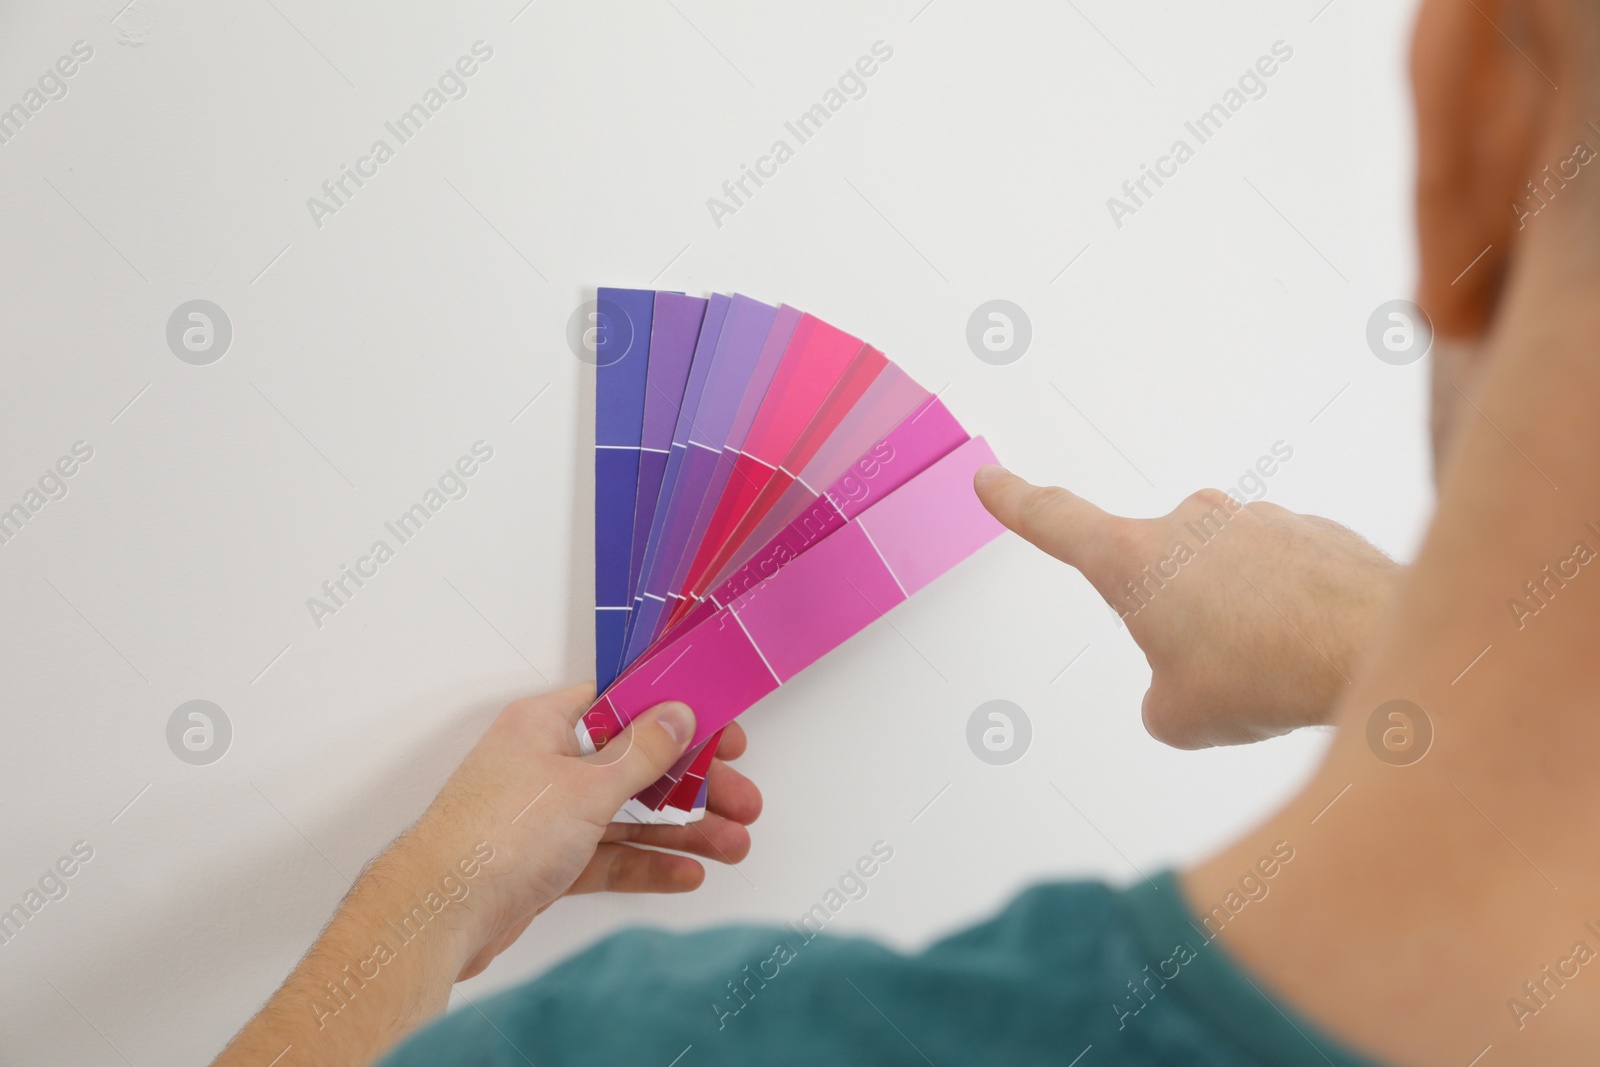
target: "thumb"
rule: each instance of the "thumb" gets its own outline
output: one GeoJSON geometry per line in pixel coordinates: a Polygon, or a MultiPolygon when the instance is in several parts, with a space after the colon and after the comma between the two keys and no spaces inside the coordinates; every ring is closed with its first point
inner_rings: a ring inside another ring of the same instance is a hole
{"type": "Polygon", "coordinates": [[[1063,488],[1036,486],[998,466],[988,465],[975,472],[974,489],[981,502],[998,521],[1040,549],[1079,570],[1104,594],[1102,583],[1110,584],[1128,547],[1134,521],[1112,515],[1063,488]]]}
{"type": "Polygon", "coordinates": [[[640,791],[662,776],[685,751],[695,732],[695,716],[684,703],[668,702],[656,706],[636,718],[598,752],[584,758],[588,763],[605,768],[623,799],[640,791]]]}

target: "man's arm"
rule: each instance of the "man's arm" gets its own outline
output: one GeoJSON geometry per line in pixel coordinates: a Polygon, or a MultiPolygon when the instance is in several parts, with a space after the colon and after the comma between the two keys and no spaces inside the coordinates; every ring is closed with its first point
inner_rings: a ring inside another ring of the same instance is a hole
{"type": "Polygon", "coordinates": [[[1193,494],[1167,515],[1146,521],[1112,516],[1062,488],[1034,486],[999,467],[979,471],[974,485],[984,504],[1001,522],[1044,551],[1080,570],[1126,625],[1151,665],[1152,679],[1142,708],[1145,726],[1156,739],[1185,749],[1255,741],[1308,725],[1326,723],[1387,608],[1402,569],[1362,538],[1331,520],[1295,514],[1268,502],[1242,503],[1214,489],[1193,494]]]}
{"type": "Polygon", "coordinates": [[[216,1062],[220,1065],[367,1064],[422,1022],[444,1011],[451,987],[470,953],[478,901],[471,889],[473,881],[457,874],[453,863],[413,841],[402,839],[365,870],[319,938],[282,986],[216,1062]],[[468,895],[454,901],[440,892],[439,881],[453,874],[468,895]],[[430,912],[425,899],[430,892],[444,905],[437,914],[430,912]]]}
{"type": "MultiPolygon", "coordinates": [[[[281,987],[216,1061],[218,1067],[367,1064],[446,1006],[452,983],[478,973],[556,899],[569,894],[593,892],[683,892],[699,887],[705,871],[689,854],[736,863],[749,852],[748,824],[760,813],[760,795],[750,782],[719,759],[710,770],[707,816],[687,827],[614,825],[609,820],[627,798],[659,777],[679,757],[693,732],[693,715],[680,704],[664,704],[637,720],[598,754],[579,756],[573,726],[592,698],[592,687],[583,686],[510,704],[446,784],[422,818],[363,872],[320,937],[281,987]]],[[[745,749],[742,731],[729,727],[718,756],[733,759],[745,749]]]]}

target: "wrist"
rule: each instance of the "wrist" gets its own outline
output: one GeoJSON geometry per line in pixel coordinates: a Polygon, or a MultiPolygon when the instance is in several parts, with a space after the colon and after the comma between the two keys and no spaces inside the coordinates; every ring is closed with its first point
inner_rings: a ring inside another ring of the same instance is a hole
{"type": "Polygon", "coordinates": [[[425,820],[407,831],[362,874],[346,906],[359,902],[359,909],[395,952],[410,951],[413,946],[424,946],[452,981],[488,938],[494,924],[486,866],[491,864],[496,851],[484,840],[467,841],[434,832],[425,820]]]}
{"type": "Polygon", "coordinates": [[[302,1062],[370,1063],[417,1026],[446,1009],[451,987],[489,937],[489,893],[477,891],[487,881],[483,866],[494,857],[486,842],[460,845],[435,832],[426,817],[364,869],[315,944],[267,1006],[239,1034],[217,1064],[260,1066],[292,1047],[302,1062]]]}

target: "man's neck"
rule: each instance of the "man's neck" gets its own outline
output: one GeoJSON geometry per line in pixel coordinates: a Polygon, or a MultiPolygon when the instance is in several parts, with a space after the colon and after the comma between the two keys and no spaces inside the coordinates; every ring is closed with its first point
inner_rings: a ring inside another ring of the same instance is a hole
{"type": "Polygon", "coordinates": [[[1281,839],[1293,843],[1297,860],[1276,879],[1270,897],[1231,924],[1218,942],[1287,1004],[1373,1058],[1414,1067],[1468,1064],[1492,1045],[1496,1064],[1591,1062],[1600,1025],[1600,744],[1600,420],[1600,363],[1593,301],[1554,307],[1525,292],[1517,316],[1494,341],[1498,351],[1446,470],[1435,524],[1390,618],[1337,713],[1341,733],[1311,784],[1266,825],[1185,876],[1185,895],[1198,911],[1226,893],[1264,848],[1281,839]]]}

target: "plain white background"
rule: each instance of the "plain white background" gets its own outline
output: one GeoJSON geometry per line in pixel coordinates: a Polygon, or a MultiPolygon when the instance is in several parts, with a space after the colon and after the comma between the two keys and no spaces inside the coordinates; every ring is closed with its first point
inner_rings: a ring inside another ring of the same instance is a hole
{"type": "MultiPolygon", "coordinates": [[[[1269,481],[1268,499],[1340,519],[1402,558],[1415,547],[1431,501],[1423,426],[1426,365],[1387,366],[1365,347],[1366,317],[1413,282],[1405,6],[1358,0],[1198,4],[830,0],[782,7],[693,0],[313,4],[307,0],[79,0],[0,11],[0,106],[10,106],[80,39],[94,55],[0,152],[1,508],[16,503],[77,440],[94,456],[0,553],[5,740],[0,745],[0,908],[11,906],[80,839],[95,856],[0,953],[0,1048],[7,1063],[198,1064],[212,1056],[292,967],[364,862],[407,824],[506,699],[589,676],[591,371],[565,345],[567,317],[600,284],[734,291],[803,307],[876,344],[934,391],[1013,468],[1129,514],[1158,514],[1201,485],[1231,486],[1280,440],[1294,455],[1269,481]],[[479,439],[495,458],[334,617],[314,626],[305,603],[479,439]],[[1115,226],[1105,203],[1281,39],[1294,58],[1135,215],[1115,226]],[[880,40],[893,57],[738,213],[716,225],[705,203],[880,40]],[[306,204],[480,39],[494,57],[334,215],[315,225],[306,204]],[[994,297],[1016,302],[1032,319],[1032,348],[1009,367],[980,363],[964,341],[968,315],[994,297]],[[166,722],[177,705],[199,697],[225,709],[234,737],[220,762],[191,767],[167,749],[166,722]],[[219,363],[191,367],[166,347],[167,316],[195,297],[224,307],[235,337],[219,363]]],[[[1027,882],[1081,875],[1123,879],[1212,850],[1296,788],[1326,740],[1313,732],[1242,750],[1182,754],[1141,732],[1145,661],[1081,577],[1006,536],[748,714],[750,772],[768,798],[750,859],[685,899],[582,899],[554,907],[466,995],[512,984],[615,927],[793,919],[881,838],[896,854],[833,925],[910,946],[990,912],[1027,882]],[[1020,763],[991,768],[967,750],[967,716],[989,699],[1014,700],[1032,719],[1033,744],[1020,763]]]]}

